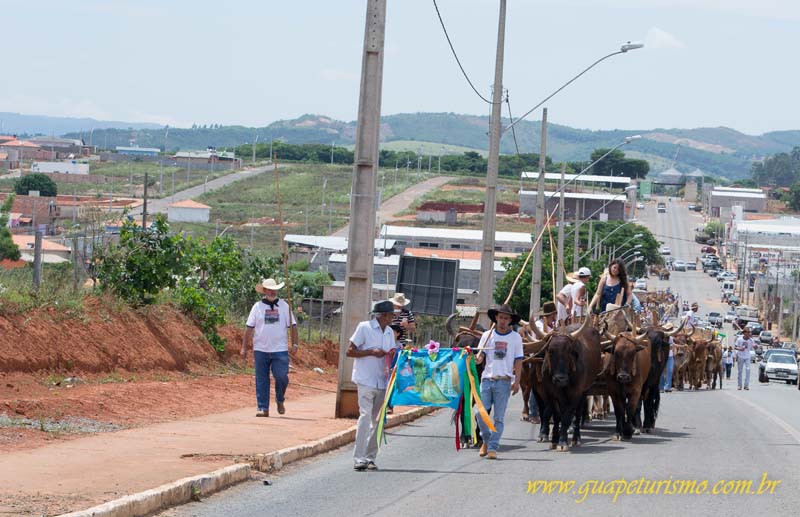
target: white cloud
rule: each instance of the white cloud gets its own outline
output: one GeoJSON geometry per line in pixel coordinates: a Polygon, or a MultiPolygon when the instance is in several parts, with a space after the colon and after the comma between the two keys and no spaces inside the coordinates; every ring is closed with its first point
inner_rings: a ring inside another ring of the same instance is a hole
{"type": "Polygon", "coordinates": [[[359,80],[359,76],[357,74],[337,69],[322,69],[319,74],[321,78],[326,81],[337,82],[356,82],[359,80]]]}
{"type": "Polygon", "coordinates": [[[681,49],[686,47],[685,43],[672,34],[657,27],[652,27],[648,32],[645,38],[645,44],[647,49],[681,49]]]}

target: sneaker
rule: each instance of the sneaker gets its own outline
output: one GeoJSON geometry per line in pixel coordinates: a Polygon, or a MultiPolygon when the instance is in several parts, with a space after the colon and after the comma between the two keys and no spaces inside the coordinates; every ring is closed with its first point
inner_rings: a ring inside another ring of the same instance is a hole
{"type": "Polygon", "coordinates": [[[267,410],[261,410],[257,412],[256,417],[269,417],[269,411],[267,410]]]}
{"type": "Polygon", "coordinates": [[[488,449],[488,445],[485,441],[481,446],[479,450],[479,456],[481,457],[485,457],[487,454],[488,449]]]}
{"type": "Polygon", "coordinates": [[[369,465],[365,462],[358,462],[354,464],[354,470],[359,471],[363,471],[367,469],[369,465]]]}
{"type": "Polygon", "coordinates": [[[738,385],[737,390],[742,390],[742,388],[743,387],[739,386],[738,385]]]}
{"type": "Polygon", "coordinates": [[[497,452],[495,451],[489,451],[487,457],[488,459],[493,460],[497,459],[497,452]]]}
{"type": "Polygon", "coordinates": [[[369,461],[366,466],[367,470],[371,470],[374,471],[378,470],[378,466],[372,461],[369,461]]]}
{"type": "Polygon", "coordinates": [[[749,387],[747,386],[743,388],[745,389],[743,390],[749,390],[749,387]]]}
{"type": "Polygon", "coordinates": [[[283,402],[277,402],[277,407],[279,415],[280,414],[284,414],[285,412],[285,407],[283,402]]]}

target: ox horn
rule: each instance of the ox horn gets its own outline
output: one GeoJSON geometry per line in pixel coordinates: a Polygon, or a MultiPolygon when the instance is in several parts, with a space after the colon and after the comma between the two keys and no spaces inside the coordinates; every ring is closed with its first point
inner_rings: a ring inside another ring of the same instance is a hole
{"type": "Polygon", "coordinates": [[[582,333],[590,326],[592,317],[592,310],[595,303],[597,299],[596,295],[592,299],[586,311],[587,314],[583,322],[579,328],[574,331],[570,333],[570,337],[576,340],[581,333],[582,333]]]}
{"type": "Polygon", "coordinates": [[[671,337],[682,331],[686,323],[688,318],[683,318],[683,319],[679,327],[671,331],[665,332],[665,336],[670,337],[671,337]]]}
{"type": "Polygon", "coordinates": [[[688,338],[692,336],[695,333],[696,327],[692,326],[690,332],[687,333],[686,336],[688,338]]]}
{"type": "Polygon", "coordinates": [[[617,335],[613,334],[608,331],[608,323],[607,321],[603,321],[603,326],[602,335],[606,337],[610,342],[615,342],[617,339],[617,335]]]}
{"type": "Polygon", "coordinates": [[[623,316],[626,322],[631,329],[631,334],[636,342],[640,344],[646,339],[647,333],[646,330],[640,334],[639,331],[642,329],[639,329],[634,321],[629,320],[627,313],[623,310],[623,316]]]}
{"type": "Polygon", "coordinates": [[[457,334],[455,329],[453,328],[452,323],[454,319],[458,316],[458,313],[452,313],[447,319],[445,323],[446,330],[449,336],[454,339],[455,338],[457,334]]]}
{"type": "Polygon", "coordinates": [[[541,330],[537,326],[534,321],[530,326],[531,331],[537,336],[539,340],[543,340],[546,339],[549,333],[545,333],[541,330]]]}

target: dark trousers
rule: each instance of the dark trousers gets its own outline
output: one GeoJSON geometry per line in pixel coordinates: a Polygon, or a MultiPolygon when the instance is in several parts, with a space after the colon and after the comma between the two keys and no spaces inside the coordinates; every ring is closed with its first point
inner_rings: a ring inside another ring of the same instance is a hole
{"type": "Polygon", "coordinates": [[[726,379],[730,379],[732,368],[733,365],[731,364],[725,364],[725,369],[726,379]]]}
{"type": "Polygon", "coordinates": [[[288,375],[289,369],[289,355],[288,351],[276,352],[268,352],[254,351],[254,360],[256,383],[256,392],[258,411],[269,410],[270,388],[270,370],[275,381],[275,397],[277,402],[284,402],[285,398],[285,394],[289,381],[288,375]]]}

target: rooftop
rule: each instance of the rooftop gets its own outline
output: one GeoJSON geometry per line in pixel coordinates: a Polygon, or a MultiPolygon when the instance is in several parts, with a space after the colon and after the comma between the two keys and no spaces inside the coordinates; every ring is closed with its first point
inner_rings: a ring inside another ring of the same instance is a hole
{"type": "MultiPolygon", "coordinates": [[[[623,202],[627,201],[627,197],[622,194],[589,193],[577,192],[565,192],[564,195],[565,199],[584,199],[610,201],[619,201],[623,202]]],[[[535,196],[539,192],[530,190],[520,190],[520,196],[525,195],[535,196]]],[[[544,193],[546,197],[550,198],[561,194],[557,194],[554,192],[545,191],[544,193]]]]}
{"type": "MultiPolygon", "coordinates": [[[[380,235],[398,239],[403,238],[421,237],[426,238],[448,238],[457,240],[478,241],[482,241],[483,230],[473,230],[449,228],[436,228],[405,226],[385,225],[381,228],[380,235]]],[[[495,233],[495,240],[498,242],[504,242],[532,244],[531,234],[526,232],[515,232],[499,231],[495,233]]]]}
{"type": "Polygon", "coordinates": [[[756,192],[740,191],[721,191],[715,190],[711,192],[711,197],[728,197],[739,198],[762,199],[766,199],[766,194],[760,191],[756,192]]]}
{"type": "MultiPolygon", "coordinates": [[[[283,238],[287,243],[296,244],[309,247],[337,251],[346,251],[348,248],[347,244],[348,240],[347,237],[331,236],[318,236],[308,235],[288,234],[283,238]]],[[[374,249],[381,250],[394,248],[396,241],[393,239],[387,239],[379,238],[374,240],[374,249]]]]}
{"type": "Polygon", "coordinates": [[[211,207],[207,205],[200,203],[190,199],[187,199],[173,203],[167,206],[170,208],[183,208],[206,209],[210,209],[211,207]]]}
{"type": "Polygon", "coordinates": [[[18,140],[11,140],[7,142],[1,143],[0,142],[0,146],[13,147],[20,147],[35,148],[39,148],[41,147],[28,141],[18,140]]]}
{"type": "MultiPolygon", "coordinates": [[[[26,235],[12,234],[13,242],[19,247],[20,251],[28,250],[33,251],[35,243],[35,235],[26,235]]],[[[70,252],[69,248],[57,243],[50,241],[46,239],[42,239],[42,251],[65,252],[70,252]]]]}
{"type": "MultiPolygon", "coordinates": [[[[462,259],[481,260],[481,251],[457,250],[447,250],[424,248],[405,248],[403,255],[409,256],[448,259],[462,259]]],[[[497,258],[513,258],[518,257],[519,253],[496,252],[493,254],[497,258]]]]}
{"type": "MultiPolygon", "coordinates": [[[[564,176],[565,181],[571,181],[589,183],[607,183],[630,184],[632,180],[628,177],[614,176],[586,175],[566,174],[564,176]]],[[[545,180],[552,181],[558,181],[562,178],[560,173],[545,173],[545,180]]],[[[522,172],[522,179],[532,179],[536,180],[539,176],[539,172],[522,172]]]]}
{"type": "Polygon", "coordinates": [[[781,217],[775,219],[765,220],[743,221],[737,221],[735,224],[736,232],[773,234],[786,235],[800,235],[800,218],[792,217],[781,217]]]}
{"type": "Polygon", "coordinates": [[[715,186],[712,192],[736,192],[763,193],[763,190],[759,188],[753,188],[731,187],[715,186]]]}
{"type": "Polygon", "coordinates": [[[151,148],[141,147],[133,146],[135,147],[125,146],[117,146],[116,151],[125,151],[152,152],[159,153],[162,151],[158,148],[151,148]]]}
{"type": "MultiPolygon", "coordinates": [[[[390,255],[392,256],[382,257],[377,256],[373,258],[374,262],[374,265],[379,265],[393,267],[399,267],[400,255],[390,255]]],[[[465,270],[480,271],[481,267],[481,260],[465,259],[454,259],[459,261],[459,270],[465,270]]],[[[347,259],[347,254],[331,254],[329,261],[336,263],[346,263],[347,259]]],[[[494,261],[494,272],[504,272],[506,270],[500,261],[494,261]]]]}

